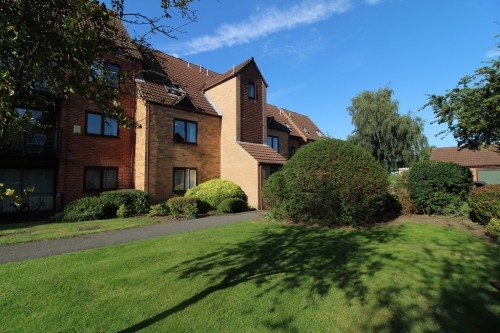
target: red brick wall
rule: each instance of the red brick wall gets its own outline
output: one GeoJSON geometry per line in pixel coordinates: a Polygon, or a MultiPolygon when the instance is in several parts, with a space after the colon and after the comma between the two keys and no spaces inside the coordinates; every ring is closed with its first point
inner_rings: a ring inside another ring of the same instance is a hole
{"type": "Polygon", "coordinates": [[[241,85],[241,141],[262,144],[263,142],[263,113],[265,112],[263,108],[263,101],[264,95],[262,90],[263,84],[263,79],[254,65],[250,65],[243,69],[240,75],[241,85]],[[256,98],[251,100],[248,96],[248,83],[252,81],[255,85],[256,93],[256,98]]]}
{"type": "MultiPolygon", "coordinates": [[[[63,202],[58,203],[66,204],[80,197],[94,195],[84,192],[84,167],[118,167],[118,189],[133,188],[132,160],[133,156],[133,131],[120,126],[118,132],[118,137],[103,137],[89,136],[85,134],[86,111],[98,111],[87,102],[78,96],[74,96],[62,102],[60,120],[61,140],[60,160],[57,181],[57,192],[63,193],[63,202]],[[74,125],[81,126],[81,134],[74,133],[74,125]]],[[[128,73],[126,81],[121,84],[122,91],[126,92],[121,97],[120,102],[128,116],[133,117],[135,108],[135,97],[133,85],[133,75],[141,71],[141,63],[133,63],[116,60],[115,63],[121,65],[121,71],[128,73]]]]}

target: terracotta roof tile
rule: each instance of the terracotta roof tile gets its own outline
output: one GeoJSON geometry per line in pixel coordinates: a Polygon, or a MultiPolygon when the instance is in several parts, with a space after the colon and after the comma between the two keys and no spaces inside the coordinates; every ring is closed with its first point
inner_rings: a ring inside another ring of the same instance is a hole
{"type": "Polygon", "coordinates": [[[118,47],[125,49],[125,53],[130,57],[137,60],[142,60],[142,56],[125,28],[121,20],[116,18],[111,21],[111,25],[116,29],[113,36],[116,43],[118,47]]]}
{"type": "Polygon", "coordinates": [[[291,131],[290,135],[293,135],[298,137],[302,137],[305,141],[310,140],[314,141],[320,139],[324,135],[318,127],[314,124],[310,118],[304,115],[295,112],[280,108],[270,104],[267,104],[266,108],[266,112],[268,117],[273,117],[284,125],[286,126],[287,124],[291,127],[291,131]]]}
{"type": "Polygon", "coordinates": [[[254,158],[260,163],[269,164],[276,164],[283,165],[286,161],[286,159],[273,149],[266,145],[251,143],[243,142],[239,142],[239,145],[244,149],[254,158]]]}
{"type": "Polygon", "coordinates": [[[267,104],[266,107],[266,113],[267,117],[273,117],[276,121],[289,128],[290,130],[290,135],[297,136],[301,137],[300,136],[300,135],[297,131],[282,113],[281,113],[279,108],[271,104],[267,104]]]}
{"type": "Polygon", "coordinates": [[[246,65],[252,61],[254,61],[254,57],[248,59],[240,64],[222,74],[218,76],[213,78],[205,83],[205,85],[203,88],[205,91],[212,87],[213,87],[237,75],[246,65]]]}
{"type": "Polygon", "coordinates": [[[151,50],[144,54],[143,73],[143,80],[139,79],[137,81],[140,92],[143,98],[148,101],[172,106],[186,96],[189,98],[198,111],[209,114],[218,115],[215,109],[205,96],[202,89],[205,83],[211,79],[220,75],[220,74],[163,53],[151,50]],[[173,83],[178,85],[182,91],[181,96],[169,93],[166,84],[167,82],[173,83]]]}
{"type": "Polygon", "coordinates": [[[500,154],[496,152],[494,147],[486,148],[476,151],[465,149],[459,150],[455,147],[446,147],[444,148],[433,148],[431,154],[431,160],[451,162],[467,167],[477,167],[496,166],[500,166],[500,154]]]}

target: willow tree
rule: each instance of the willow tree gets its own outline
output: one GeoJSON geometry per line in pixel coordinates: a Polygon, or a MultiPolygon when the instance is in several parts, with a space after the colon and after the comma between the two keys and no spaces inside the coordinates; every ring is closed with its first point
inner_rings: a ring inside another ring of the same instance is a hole
{"type": "Polygon", "coordinates": [[[398,101],[392,99],[393,90],[387,87],[372,91],[364,91],[352,99],[352,104],[347,109],[352,118],[352,122],[355,128],[352,134],[348,137],[349,141],[365,149],[389,171],[408,166],[419,160],[428,145],[427,139],[423,133],[423,122],[421,118],[414,117],[410,114],[400,115],[398,101]]]}

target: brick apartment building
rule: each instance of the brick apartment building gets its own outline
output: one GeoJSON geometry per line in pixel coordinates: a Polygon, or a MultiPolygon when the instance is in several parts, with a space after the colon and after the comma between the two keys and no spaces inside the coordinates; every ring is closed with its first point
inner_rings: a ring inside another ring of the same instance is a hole
{"type": "MultiPolygon", "coordinates": [[[[149,192],[152,204],[183,193],[190,188],[213,178],[229,179],[241,186],[248,196],[250,205],[262,209],[261,188],[267,176],[281,167],[302,144],[324,137],[319,128],[306,116],[268,104],[266,100],[267,84],[255,61],[251,58],[221,74],[154,50],[142,54],[134,50],[132,59],[114,59],[107,63],[110,70],[127,73],[125,82],[115,83],[118,89],[127,89],[120,101],[128,115],[138,123],[137,129],[125,129],[112,119],[106,119],[78,95],[60,102],[58,108],[40,114],[40,122],[51,125],[48,129],[32,131],[18,136],[0,152],[0,183],[17,190],[35,185],[30,210],[53,211],[78,198],[108,190],[134,188],[149,192]]],[[[0,207],[0,212],[13,212],[13,207],[5,200],[0,207]]]]}

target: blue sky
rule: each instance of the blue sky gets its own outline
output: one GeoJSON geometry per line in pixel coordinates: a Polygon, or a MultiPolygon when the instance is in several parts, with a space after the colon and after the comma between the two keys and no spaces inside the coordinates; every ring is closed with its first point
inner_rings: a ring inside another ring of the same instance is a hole
{"type": "MultiPolygon", "coordinates": [[[[455,146],[456,142],[450,134],[443,138],[434,136],[447,127],[430,124],[434,118],[431,109],[419,110],[426,102],[426,94],[441,94],[454,87],[460,78],[473,72],[485,62],[499,55],[494,36],[500,33],[500,0],[257,0],[247,1],[225,0],[202,0],[190,6],[197,11],[198,21],[181,27],[176,40],[158,36],[151,40],[154,48],[218,72],[223,72],[251,57],[255,59],[268,84],[268,103],[308,115],[324,132],[333,137],[344,139],[354,130],[346,110],[354,96],[365,90],[375,90],[389,85],[395,92],[393,97],[399,101],[400,113],[412,112],[425,120],[425,132],[430,144],[438,147],[455,146]]],[[[158,11],[159,0],[136,1],[128,0],[127,11],[136,10],[151,15],[158,11]]],[[[183,23],[175,17],[171,24],[175,26],[183,23]]]]}

